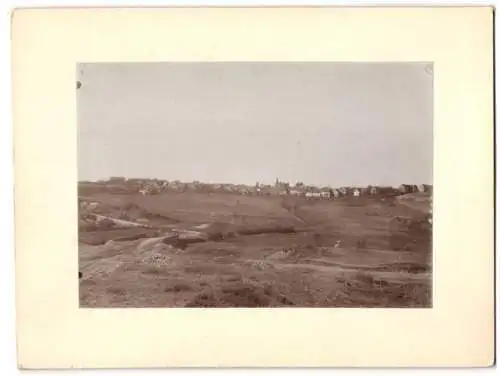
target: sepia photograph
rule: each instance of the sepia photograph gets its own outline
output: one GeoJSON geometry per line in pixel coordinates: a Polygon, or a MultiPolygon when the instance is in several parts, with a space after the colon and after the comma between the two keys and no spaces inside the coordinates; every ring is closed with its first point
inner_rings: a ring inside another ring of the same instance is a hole
{"type": "Polygon", "coordinates": [[[432,308],[433,64],[426,62],[391,63],[289,62],[220,62],[212,63],[81,63],[77,64],[79,263],[79,307],[207,307],[301,307],[432,308]]]}

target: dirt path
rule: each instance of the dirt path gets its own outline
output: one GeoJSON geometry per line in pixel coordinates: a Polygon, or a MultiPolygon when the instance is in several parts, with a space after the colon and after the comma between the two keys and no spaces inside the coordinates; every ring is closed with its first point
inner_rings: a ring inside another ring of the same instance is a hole
{"type": "Polygon", "coordinates": [[[153,238],[150,238],[140,241],[139,246],[138,244],[137,249],[139,252],[142,251],[148,250],[155,246],[163,241],[164,237],[157,237],[153,238]]]}
{"type": "Polygon", "coordinates": [[[99,220],[108,220],[113,222],[118,225],[120,225],[126,227],[138,227],[147,228],[151,228],[153,227],[146,224],[125,220],[117,219],[113,217],[100,215],[99,214],[95,214],[96,218],[99,220]]]}
{"type": "Polygon", "coordinates": [[[83,274],[81,280],[87,280],[96,277],[103,278],[111,275],[118,269],[124,265],[128,260],[122,256],[105,259],[102,259],[98,261],[94,261],[86,265],[82,270],[83,274]]]}

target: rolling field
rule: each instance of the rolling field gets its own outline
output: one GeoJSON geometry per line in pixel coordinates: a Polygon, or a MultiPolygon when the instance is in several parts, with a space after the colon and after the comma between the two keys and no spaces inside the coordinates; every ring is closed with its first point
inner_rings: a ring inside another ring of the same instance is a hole
{"type": "Polygon", "coordinates": [[[267,197],[209,193],[171,193],[147,196],[136,194],[110,194],[103,191],[80,196],[79,269],[83,275],[80,281],[80,307],[432,307],[432,273],[431,225],[425,219],[430,207],[429,197],[422,193],[391,198],[373,197],[347,197],[337,200],[308,200],[298,197],[267,197]]]}

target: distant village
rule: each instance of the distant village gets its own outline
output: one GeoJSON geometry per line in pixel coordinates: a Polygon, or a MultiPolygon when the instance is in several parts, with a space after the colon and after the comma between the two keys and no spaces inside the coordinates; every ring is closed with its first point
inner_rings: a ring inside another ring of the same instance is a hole
{"type": "Polygon", "coordinates": [[[293,184],[276,179],[275,184],[262,184],[257,182],[253,185],[223,183],[205,183],[197,181],[187,182],[182,182],[178,180],[171,181],[158,179],[136,179],[120,177],[111,177],[111,179],[94,182],[84,181],[80,182],[80,187],[96,187],[103,188],[115,194],[138,193],[145,195],[151,195],[174,192],[223,193],[253,196],[299,196],[307,198],[326,199],[334,199],[349,196],[378,195],[385,196],[392,196],[420,192],[432,193],[433,185],[423,184],[416,185],[408,184],[402,184],[398,187],[369,185],[365,187],[350,186],[338,187],[306,185],[300,182],[293,184]]]}

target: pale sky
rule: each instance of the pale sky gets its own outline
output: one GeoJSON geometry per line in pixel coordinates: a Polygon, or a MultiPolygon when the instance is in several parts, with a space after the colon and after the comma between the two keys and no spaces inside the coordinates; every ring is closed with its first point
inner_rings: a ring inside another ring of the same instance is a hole
{"type": "Polygon", "coordinates": [[[432,183],[433,113],[432,72],[429,63],[247,63],[103,63],[79,64],[77,74],[83,85],[77,92],[79,140],[79,180],[94,180],[117,176],[188,181],[225,182],[253,184],[257,181],[271,184],[276,178],[293,183],[301,181],[307,184],[339,186],[348,185],[388,185],[432,183]]]}

